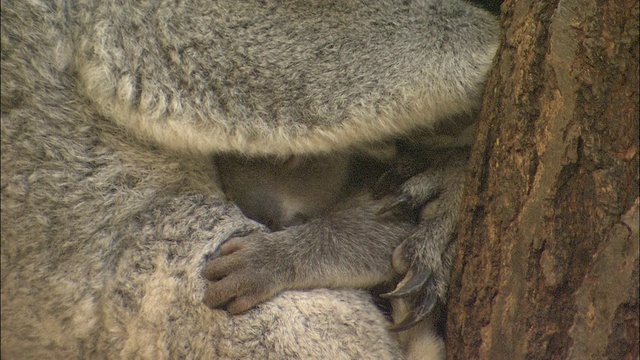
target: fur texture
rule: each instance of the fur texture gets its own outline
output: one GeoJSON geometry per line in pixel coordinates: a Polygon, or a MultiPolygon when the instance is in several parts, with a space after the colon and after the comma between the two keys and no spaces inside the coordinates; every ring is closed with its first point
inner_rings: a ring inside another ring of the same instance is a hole
{"type": "Polygon", "coordinates": [[[172,1],[117,3],[105,2],[82,9],[87,14],[79,35],[77,57],[79,84],[103,114],[136,133],[170,148],[208,153],[213,151],[232,150],[247,154],[280,154],[334,151],[351,145],[406,133],[418,127],[431,126],[438,120],[473,110],[479,103],[483,82],[496,48],[496,22],[483,11],[457,1],[351,1],[213,2],[201,0],[178,3],[172,1]]]}
{"type": "Polygon", "coordinates": [[[231,317],[226,312],[209,310],[201,301],[206,281],[199,276],[208,256],[228,237],[262,229],[225,199],[211,177],[210,154],[231,150],[249,154],[323,153],[435,125],[436,120],[472,110],[478,105],[482,82],[495,48],[496,22],[491,16],[460,1],[376,2],[342,1],[237,2],[233,1],[2,1],[2,297],[2,358],[280,358],[391,359],[403,356],[386,329],[387,324],[365,293],[339,290],[289,291],[243,315],[231,317]]]}

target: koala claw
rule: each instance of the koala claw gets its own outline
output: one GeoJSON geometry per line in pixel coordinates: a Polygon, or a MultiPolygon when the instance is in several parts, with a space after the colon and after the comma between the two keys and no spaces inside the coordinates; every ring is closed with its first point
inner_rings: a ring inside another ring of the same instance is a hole
{"type": "Polygon", "coordinates": [[[397,209],[403,209],[410,205],[411,200],[411,196],[407,195],[400,195],[382,207],[375,215],[379,217],[393,211],[397,209]]]}
{"type": "Polygon", "coordinates": [[[415,271],[411,268],[401,282],[399,282],[395,290],[385,294],[379,295],[384,298],[401,298],[413,295],[424,289],[427,283],[430,278],[430,271],[423,269],[415,271]]]}
{"type": "Polygon", "coordinates": [[[392,292],[380,295],[381,297],[391,299],[405,299],[412,302],[411,310],[401,321],[390,328],[390,331],[398,332],[406,330],[414,326],[429,314],[437,302],[437,292],[433,290],[435,286],[435,281],[429,270],[423,268],[415,270],[412,268],[407,271],[407,274],[392,292]]]}
{"type": "MultiPolygon", "coordinates": [[[[390,331],[397,332],[406,330],[414,326],[430,314],[437,301],[437,294],[433,291],[423,291],[417,299],[416,303],[414,303],[412,308],[402,321],[390,328],[390,331]]],[[[434,279],[429,277],[427,288],[429,285],[434,286],[434,279]]]]}

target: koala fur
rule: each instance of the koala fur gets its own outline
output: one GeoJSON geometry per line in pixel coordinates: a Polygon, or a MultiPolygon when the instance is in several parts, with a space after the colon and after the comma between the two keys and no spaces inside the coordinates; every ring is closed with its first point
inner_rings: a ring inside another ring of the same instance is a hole
{"type": "Polygon", "coordinates": [[[202,304],[205,282],[200,274],[209,256],[228,238],[263,230],[260,225],[244,216],[211,179],[210,155],[230,151],[251,155],[280,155],[330,152],[435,126],[438,120],[477,110],[484,80],[497,44],[497,23],[492,16],[461,1],[226,1],[102,1],[92,0],[2,1],[1,148],[2,152],[1,349],[2,358],[275,358],[395,359],[404,357],[368,294],[354,290],[288,291],[238,317],[202,304]]]}

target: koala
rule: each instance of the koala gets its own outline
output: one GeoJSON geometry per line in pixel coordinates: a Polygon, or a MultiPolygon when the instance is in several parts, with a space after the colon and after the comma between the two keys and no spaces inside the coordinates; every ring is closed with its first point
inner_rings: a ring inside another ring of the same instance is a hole
{"type": "MultiPolygon", "coordinates": [[[[385,268],[345,270],[345,260],[313,267],[326,273],[294,275],[314,280],[313,290],[272,292],[289,287],[288,271],[277,268],[275,281],[262,271],[254,275],[272,281],[268,291],[249,283],[251,301],[236,297],[238,308],[273,297],[256,309],[234,316],[201,303],[212,285],[232,282],[240,268],[225,267],[250,237],[276,243],[275,235],[242,213],[224,194],[212,156],[231,153],[247,157],[329,156],[387,139],[401,139],[421,129],[429,130],[478,110],[487,73],[498,44],[499,27],[494,16],[462,0],[300,1],[168,1],[158,0],[109,2],[97,0],[31,2],[1,0],[1,218],[1,354],[3,358],[355,358],[398,359],[404,354],[368,293],[354,289],[346,274],[358,274],[359,289],[405,272],[420,291],[408,297],[410,310],[420,308],[422,294],[439,294],[445,288],[446,256],[454,245],[424,249],[425,239],[451,232],[453,218],[445,216],[450,206],[448,177],[431,166],[404,179],[401,165],[384,179],[399,179],[398,192],[378,199],[367,194],[339,195],[330,210],[303,218],[283,220],[280,233],[296,232],[315,221],[341,221],[337,213],[358,211],[368,232],[379,226],[381,243],[373,242],[369,254],[392,264],[385,268]],[[390,214],[406,205],[419,211],[420,221],[385,221],[390,214]],[[220,265],[213,284],[200,276],[209,263],[220,265]],[[350,286],[328,289],[317,287],[341,282],[350,286]]],[[[331,247],[318,249],[319,258],[292,243],[292,249],[304,260],[319,264],[331,259],[331,247]]],[[[235,306],[224,297],[215,306],[235,306]]]]}

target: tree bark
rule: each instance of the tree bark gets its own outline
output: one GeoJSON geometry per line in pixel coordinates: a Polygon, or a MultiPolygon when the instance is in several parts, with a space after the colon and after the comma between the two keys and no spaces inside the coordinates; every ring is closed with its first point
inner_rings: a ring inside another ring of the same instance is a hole
{"type": "Polygon", "coordinates": [[[447,351],[449,359],[638,359],[638,273],[639,269],[638,206],[638,129],[639,123],[638,70],[638,0],[602,1],[572,0],[557,1],[507,0],[502,5],[503,40],[487,85],[477,140],[473,150],[467,182],[467,192],[459,228],[458,249],[451,280],[447,325],[447,351]]]}

